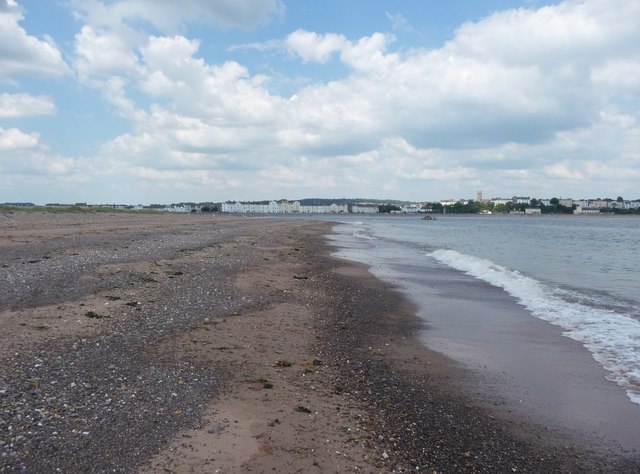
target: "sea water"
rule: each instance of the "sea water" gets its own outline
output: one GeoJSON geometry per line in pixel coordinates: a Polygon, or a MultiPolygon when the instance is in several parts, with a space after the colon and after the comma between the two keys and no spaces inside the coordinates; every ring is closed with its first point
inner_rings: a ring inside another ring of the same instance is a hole
{"type": "Polygon", "coordinates": [[[431,221],[421,220],[419,216],[380,216],[362,217],[336,218],[341,223],[335,226],[332,242],[339,247],[338,256],[368,264],[374,274],[395,284],[413,294],[435,292],[433,281],[420,276],[446,271],[486,284],[511,296],[530,316],[557,326],[563,335],[581,343],[604,370],[606,378],[618,385],[633,403],[640,404],[640,219],[615,217],[475,216],[443,216],[431,221]]]}

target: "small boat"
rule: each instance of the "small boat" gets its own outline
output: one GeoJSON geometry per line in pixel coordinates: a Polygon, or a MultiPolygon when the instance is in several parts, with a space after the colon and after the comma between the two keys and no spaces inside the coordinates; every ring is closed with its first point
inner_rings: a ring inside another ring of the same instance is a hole
{"type": "Polygon", "coordinates": [[[435,216],[427,214],[428,215],[423,216],[422,219],[423,220],[436,220],[435,216]]]}

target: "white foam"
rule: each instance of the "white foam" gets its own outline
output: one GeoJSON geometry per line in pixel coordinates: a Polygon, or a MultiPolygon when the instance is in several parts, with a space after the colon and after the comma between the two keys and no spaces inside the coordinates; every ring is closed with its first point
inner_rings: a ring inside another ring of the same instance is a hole
{"type": "Polygon", "coordinates": [[[353,233],[353,236],[357,238],[371,240],[376,240],[376,238],[366,233],[367,229],[360,227],[356,227],[353,233]]]}
{"type": "Polygon", "coordinates": [[[563,328],[564,335],[580,342],[591,352],[594,358],[608,373],[607,378],[625,389],[629,400],[640,405],[640,322],[630,317],[602,308],[595,308],[563,300],[553,289],[534,279],[496,264],[488,260],[462,254],[452,250],[437,250],[427,255],[453,268],[503,289],[515,298],[535,316],[563,328]]]}

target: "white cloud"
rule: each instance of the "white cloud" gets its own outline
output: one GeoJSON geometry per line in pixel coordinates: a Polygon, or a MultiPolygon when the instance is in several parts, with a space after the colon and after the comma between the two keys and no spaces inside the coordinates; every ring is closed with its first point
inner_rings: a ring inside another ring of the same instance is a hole
{"type": "Polygon", "coordinates": [[[321,34],[304,30],[298,29],[287,36],[284,42],[284,47],[291,53],[298,56],[305,62],[327,63],[335,53],[340,53],[340,59],[346,64],[355,69],[380,73],[393,66],[397,59],[396,55],[386,55],[386,50],[389,44],[394,41],[395,37],[377,33],[360,39],[355,42],[349,41],[345,36],[333,33],[321,34]]]}
{"type": "Polygon", "coordinates": [[[39,142],[39,134],[34,132],[27,134],[16,128],[4,129],[0,126],[0,152],[10,152],[20,150],[37,148],[39,142]]]}
{"type": "Polygon", "coordinates": [[[62,58],[61,53],[49,38],[42,40],[28,34],[19,24],[24,18],[21,8],[14,1],[9,1],[0,6],[0,78],[11,78],[15,76],[24,75],[59,76],[68,73],[68,67],[62,58]]]}
{"type": "Polygon", "coordinates": [[[322,35],[299,29],[288,35],[285,41],[285,45],[291,53],[298,55],[305,62],[316,62],[325,63],[330,60],[333,54],[342,50],[347,46],[348,42],[346,38],[342,35],[330,33],[322,35]]]}
{"type": "Polygon", "coordinates": [[[615,93],[619,94],[624,93],[640,97],[640,53],[639,57],[608,60],[592,69],[591,78],[596,85],[607,88],[609,93],[615,93]]]}
{"type": "Polygon", "coordinates": [[[390,72],[391,69],[398,66],[398,56],[395,54],[386,54],[387,46],[396,39],[392,36],[390,36],[375,32],[372,36],[361,38],[355,43],[349,45],[343,49],[341,56],[341,60],[355,69],[368,72],[378,76],[390,72]]]}
{"type": "MultiPolygon", "coordinates": [[[[591,154],[575,130],[606,132],[600,111],[609,99],[589,76],[576,71],[598,71],[608,55],[587,56],[575,54],[590,31],[594,34],[589,43],[595,50],[619,42],[619,34],[628,39],[629,31],[609,28],[600,17],[588,17],[580,3],[531,11],[507,12],[461,28],[458,35],[440,50],[416,50],[403,54],[388,51],[394,38],[378,33],[352,41],[343,36],[296,30],[285,39],[284,46],[306,62],[326,63],[335,54],[353,71],[341,80],[300,88],[288,102],[268,93],[261,81],[235,61],[215,66],[195,57],[200,43],[181,36],[154,38],[141,51],[146,74],[140,86],[151,95],[165,97],[167,106],[157,107],[137,125],[145,134],[128,136],[126,149],[139,150],[141,142],[155,144],[151,151],[135,155],[152,167],[150,156],[162,156],[157,165],[176,170],[216,170],[231,177],[239,155],[244,167],[264,170],[248,180],[249,187],[279,185],[295,189],[295,183],[316,182],[323,175],[323,185],[336,190],[347,184],[373,190],[378,182],[428,182],[446,186],[474,186],[481,181],[493,182],[497,176],[531,186],[543,178],[579,180],[586,173],[579,169],[580,158],[568,158],[561,163],[548,162],[570,140],[576,140],[575,155],[591,154]],[[513,36],[539,38],[531,44],[504,40],[513,36]],[[578,33],[575,41],[562,32],[562,28],[573,25],[578,33]],[[551,29],[547,38],[543,32],[547,23],[562,25],[551,29]],[[548,47],[544,62],[534,57],[548,47]],[[499,162],[499,171],[489,170],[499,162]]],[[[616,138],[622,144],[628,143],[636,128],[616,138]]],[[[637,64],[632,57],[625,59],[625,69],[632,70],[637,64]]],[[[599,71],[593,76],[604,82],[607,75],[599,71]]],[[[633,9],[616,13],[626,19],[633,9]]],[[[620,153],[636,153],[627,145],[620,153]]]]}
{"type": "MultiPolygon", "coordinates": [[[[312,78],[289,98],[276,95],[270,85],[276,78],[254,73],[238,60],[206,61],[206,39],[190,39],[185,31],[148,37],[138,20],[144,20],[166,31],[200,15],[202,20],[230,26],[255,26],[278,10],[279,2],[254,2],[265,9],[245,15],[239,3],[186,2],[177,14],[175,3],[159,2],[155,11],[143,0],[103,4],[95,1],[86,3],[84,17],[89,23],[76,35],[76,67],[82,80],[99,88],[118,114],[129,121],[132,129],[104,144],[98,157],[101,174],[125,181],[141,179],[140,188],[153,192],[153,181],[161,182],[164,190],[192,189],[224,197],[228,187],[249,193],[259,192],[270,198],[282,188],[298,195],[360,195],[394,191],[406,197],[428,191],[443,196],[481,186],[488,193],[509,187],[541,192],[562,182],[587,191],[589,183],[601,176],[614,186],[621,186],[626,176],[636,176],[640,162],[640,115],[617,104],[621,94],[638,97],[640,55],[629,44],[640,44],[640,11],[636,1],[602,0],[569,1],[542,9],[506,11],[460,27],[452,39],[440,49],[393,50],[397,38],[379,32],[351,40],[341,34],[296,30],[281,40],[266,42],[266,50],[278,46],[304,63],[317,63],[311,68],[332,67],[331,59],[340,59],[344,76],[325,81],[312,78]],[[606,168],[624,170],[625,177],[600,172],[606,168]],[[223,5],[235,10],[223,19],[223,5]],[[160,19],[166,12],[176,13],[169,21],[160,19]]],[[[75,162],[68,173],[76,173],[75,162]]]]}
{"type": "Polygon", "coordinates": [[[97,32],[93,27],[86,24],[75,37],[75,50],[76,56],[75,67],[82,81],[93,81],[110,77],[116,74],[130,74],[135,73],[138,63],[137,55],[132,51],[132,45],[125,39],[125,35],[112,31],[97,32]]]}
{"type": "Polygon", "coordinates": [[[17,94],[0,93],[0,118],[10,118],[43,115],[54,115],[56,112],[56,106],[50,97],[46,96],[35,96],[23,93],[17,94]]]}
{"type": "Polygon", "coordinates": [[[637,54],[635,46],[640,39],[640,30],[637,26],[640,15],[640,3],[634,0],[569,0],[557,5],[544,7],[536,10],[509,10],[495,14],[477,23],[467,23],[459,28],[454,38],[447,48],[483,60],[498,61],[513,65],[534,65],[542,69],[556,69],[563,65],[569,65],[577,73],[581,73],[583,68],[616,54],[637,54]]]}
{"type": "Polygon", "coordinates": [[[141,122],[148,116],[142,109],[138,108],[134,101],[127,97],[125,90],[125,79],[117,76],[113,76],[102,83],[102,94],[116,109],[119,115],[134,122],[141,122]]]}

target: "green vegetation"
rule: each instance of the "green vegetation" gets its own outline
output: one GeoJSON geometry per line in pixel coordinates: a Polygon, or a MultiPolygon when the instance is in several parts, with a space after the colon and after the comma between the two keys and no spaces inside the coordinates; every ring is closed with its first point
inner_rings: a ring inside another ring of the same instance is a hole
{"type": "Polygon", "coordinates": [[[494,206],[492,202],[476,201],[470,200],[465,204],[461,202],[457,202],[452,205],[446,206],[438,202],[429,202],[424,204],[423,209],[436,214],[470,214],[488,211],[494,212],[494,206]]]}
{"type": "Polygon", "coordinates": [[[19,212],[42,213],[49,213],[53,214],[66,213],[86,214],[107,213],[147,213],[158,214],[157,211],[147,209],[141,210],[115,208],[107,206],[22,206],[3,205],[4,204],[0,206],[0,212],[6,213],[19,212]]]}
{"type": "Polygon", "coordinates": [[[560,200],[555,197],[549,200],[549,206],[546,206],[540,203],[541,212],[544,214],[572,214],[576,208],[576,204],[570,207],[560,204],[560,200]]]}
{"type": "Polygon", "coordinates": [[[400,211],[401,209],[400,207],[392,204],[384,204],[378,206],[379,213],[390,213],[393,211],[400,211]]]}

